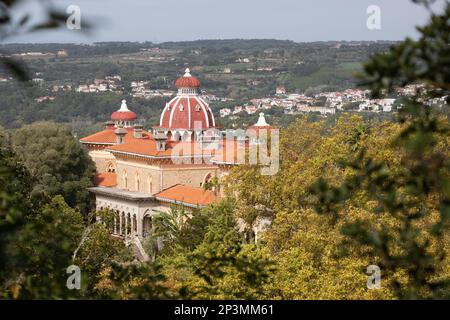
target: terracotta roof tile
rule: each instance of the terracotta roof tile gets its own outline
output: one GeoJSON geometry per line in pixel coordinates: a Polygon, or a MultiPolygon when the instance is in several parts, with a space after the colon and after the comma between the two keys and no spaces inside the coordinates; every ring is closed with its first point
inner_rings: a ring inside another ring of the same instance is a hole
{"type": "MultiPolygon", "coordinates": [[[[80,139],[81,143],[88,143],[109,144],[114,145],[116,142],[116,136],[114,132],[115,128],[114,127],[110,128],[107,128],[101,131],[80,139]]],[[[124,142],[138,141],[152,138],[152,134],[146,131],[142,131],[143,138],[139,139],[133,137],[133,128],[126,128],[127,132],[124,138],[124,142]]]]}
{"type": "Polygon", "coordinates": [[[141,155],[146,156],[161,157],[194,156],[209,155],[213,152],[210,150],[203,150],[200,143],[192,142],[182,142],[168,141],[166,149],[161,151],[157,151],[156,145],[156,141],[153,139],[136,139],[132,141],[126,142],[122,144],[109,147],[105,150],[113,152],[123,152],[141,155]]]}
{"type": "MultiPolygon", "coordinates": [[[[202,144],[195,142],[189,142],[167,141],[166,149],[162,151],[157,151],[156,142],[150,132],[143,131],[143,138],[137,139],[133,137],[133,129],[129,127],[128,132],[125,136],[125,142],[119,145],[115,145],[116,139],[113,129],[107,129],[81,139],[80,141],[86,143],[94,143],[110,145],[105,150],[118,153],[122,152],[145,156],[158,157],[196,156],[203,156],[208,159],[212,157],[217,163],[238,163],[238,143],[234,140],[228,140],[224,139],[219,142],[220,146],[218,150],[210,149],[202,149],[202,144]]],[[[248,146],[245,142],[245,153],[248,153],[248,146]]]]}
{"type": "Polygon", "coordinates": [[[198,187],[194,187],[178,184],[161,191],[155,195],[156,199],[163,201],[174,201],[186,204],[197,206],[206,206],[212,203],[218,199],[218,196],[215,195],[213,191],[203,189],[198,187]]]}
{"type": "Polygon", "coordinates": [[[100,173],[96,173],[95,177],[94,178],[94,183],[96,186],[109,187],[115,187],[117,184],[117,174],[112,172],[102,172],[100,173]]]}

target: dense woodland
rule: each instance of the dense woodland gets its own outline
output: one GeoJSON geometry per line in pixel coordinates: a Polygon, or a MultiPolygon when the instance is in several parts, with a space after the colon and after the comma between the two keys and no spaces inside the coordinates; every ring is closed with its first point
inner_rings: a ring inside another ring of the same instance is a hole
{"type": "Polygon", "coordinates": [[[407,101],[395,120],[368,119],[345,113],[333,120],[300,118],[281,131],[280,171],[274,176],[262,176],[258,167],[237,166],[224,181],[217,181],[228,197],[204,209],[194,211],[188,220],[184,209],[174,207],[171,214],[162,215],[155,221],[156,235],[164,237],[164,249],[156,253],[151,239],[145,246],[154,261],[147,263],[132,262],[132,253],[119,241],[112,241],[110,235],[111,222],[107,211],[94,214],[86,192],[94,173],[94,165],[67,125],[48,122],[26,125],[19,129],[0,129],[0,299],[50,299],[73,298],[98,299],[439,299],[450,297],[450,134],[449,119],[444,110],[427,107],[421,98],[449,95],[450,9],[449,4],[441,15],[432,15],[429,23],[420,29],[421,35],[417,41],[407,40],[391,47],[387,52],[375,54],[365,63],[360,84],[370,88],[374,97],[388,94],[395,87],[419,82],[427,84],[427,91],[407,101]],[[80,266],[82,273],[82,290],[68,290],[66,268],[73,264],[80,266]],[[256,244],[250,228],[261,215],[273,218],[271,227],[256,244]],[[367,289],[367,265],[378,265],[382,271],[382,284],[380,289],[367,289]],[[245,230],[238,230],[236,218],[245,220],[245,230]],[[103,223],[95,223],[95,214],[101,215],[103,223]]]}

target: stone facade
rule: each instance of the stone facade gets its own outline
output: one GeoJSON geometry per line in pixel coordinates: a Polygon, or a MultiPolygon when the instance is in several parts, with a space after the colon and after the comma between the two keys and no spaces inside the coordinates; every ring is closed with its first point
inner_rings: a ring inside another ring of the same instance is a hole
{"type": "Polygon", "coordinates": [[[116,172],[116,159],[110,152],[102,150],[92,150],[88,152],[90,156],[94,162],[96,166],[98,172],[116,172]]]}
{"type": "Polygon", "coordinates": [[[114,220],[113,234],[126,238],[136,236],[143,238],[149,235],[152,230],[152,220],[154,215],[169,210],[167,206],[162,206],[156,201],[154,197],[141,193],[121,191],[116,189],[96,187],[90,189],[96,196],[96,207],[97,211],[108,209],[115,213],[114,220]]]}

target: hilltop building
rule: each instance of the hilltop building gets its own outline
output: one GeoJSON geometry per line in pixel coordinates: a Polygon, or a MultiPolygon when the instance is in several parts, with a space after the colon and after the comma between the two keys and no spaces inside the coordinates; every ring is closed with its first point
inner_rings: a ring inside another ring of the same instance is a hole
{"type": "Polygon", "coordinates": [[[276,94],[279,95],[284,95],[286,94],[286,90],[285,87],[281,86],[277,86],[279,87],[276,87],[276,94]]]}
{"type": "MultiPolygon", "coordinates": [[[[112,114],[104,129],[80,140],[87,148],[96,165],[97,173],[95,181],[97,186],[89,189],[95,195],[97,211],[107,207],[115,212],[114,223],[114,234],[129,240],[141,240],[152,233],[152,217],[160,212],[170,210],[170,205],[179,204],[188,209],[205,207],[220,198],[220,190],[204,190],[203,185],[215,177],[220,179],[227,174],[231,167],[238,164],[233,152],[242,141],[225,139],[222,132],[217,129],[214,115],[208,104],[199,96],[200,88],[200,81],[190,74],[190,70],[186,69],[185,74],[176,80],[177,95],[163,107],[158,125],[147,131],[138,123],[136,113],[131,111],[124,100],[119,109],[112,114]]],[[[268,126],[262,113],[256,126],[268,126]]]]}

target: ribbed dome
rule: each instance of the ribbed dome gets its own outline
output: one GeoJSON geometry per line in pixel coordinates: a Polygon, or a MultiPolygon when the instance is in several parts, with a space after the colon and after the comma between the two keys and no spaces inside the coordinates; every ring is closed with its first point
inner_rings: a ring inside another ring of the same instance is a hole
{"type": "Polygon", "coordinates": [[[195,77],[190,74],[190,72],[189,68],[187,68],[184,75],[176,80],[175,84],[178,89],[183,88],[199,88],[200,86],[200,81],[195,77]]]}
{"type": "Polygon", "coordinates": [[[161,114],[160,127],[174,129],[203,129],[210,128],[215,126],[215,122],[213,114],[207,103],[203,99],[196,95],[190,96],[186,96],[177,96],[168,103],[161,114]]]}

